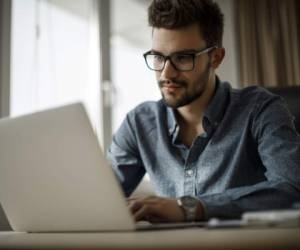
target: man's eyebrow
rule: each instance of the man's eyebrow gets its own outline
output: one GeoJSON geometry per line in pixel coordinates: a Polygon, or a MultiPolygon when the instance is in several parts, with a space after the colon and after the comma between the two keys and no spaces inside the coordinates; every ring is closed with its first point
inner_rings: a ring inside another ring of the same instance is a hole
{"type": "Polygon", "coordinates": [[[159,54],[163,55],[164,54],[160,52],[153,49],[151,49],[150,52],[152,53],[159,54]]]}
{"type": "Polygon", "coordinates": [[[184,53],[194,53],[198,50],[194,49],[186,49],[178,51],[177,51],[171,54],[184,53]]]}
{"type": "MultiPolygon", "coordinates": [[[[170,54],[168,55],[177,54],[192,53],[194,53],[198,50],[194,49],[186,49],[182,50],[173,52],[170,54]]],[[[164,55],[163,53],[154,49],[149,50],[153,53],[160,54],[160,55],[164,55]]]]}

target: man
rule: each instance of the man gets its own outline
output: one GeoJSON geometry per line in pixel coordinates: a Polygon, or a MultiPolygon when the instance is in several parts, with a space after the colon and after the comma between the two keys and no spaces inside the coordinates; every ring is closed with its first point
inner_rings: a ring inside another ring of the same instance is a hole
{"type": "Polygon", "coordinates": [[[240,90],[232,89],[229,84],[219,80],[215,73],[226,53],[222,46],[223,16],[217,4],[209,0],[153,0],[148,11],[150,24],[153,28],[152,39],[152,49],[144,55],[148,67],[156,72],[156,76],[163,99],[157,102],[145,102],[130,112],[115,135],[109,151],[109,158],[120,179],[126,196],[130,195],[147,171],[158,195],[153,197],[128,198],[128,204],[136,220],[147,220],[151,222],[174,222],[204,220],[212,217],[231,218],[239,217],[244,211],[283,208],[291,207],[295,202],[300,200],[300,139],[294,127],[293,118],[280,98],[258,87],[251,87],[240,90]]]}

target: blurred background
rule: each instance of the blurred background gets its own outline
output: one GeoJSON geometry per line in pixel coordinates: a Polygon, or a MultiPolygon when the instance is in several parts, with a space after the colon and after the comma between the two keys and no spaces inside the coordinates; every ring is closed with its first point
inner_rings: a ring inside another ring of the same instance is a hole
{"type": "MultiPolygon", "coordinates": [[[[120,125],[127,112],[143,101],[150,100],[158,100],[160,96],[153,73],[147,69],[142,54],[151,48],[151,30],[147,23],[147,10],[150,0],[0,0],[0,117],[21,115],[43,109],[78,101],[82,101],[86,105],[90,118],[103,150],[107,150],[113,134],[120,125]]],[[[225,16],[225,26],[223,44],[226,50],[226,58],[217,73],[223,81],[229,81],[233,87],[238,88],[255,84],[263,86],[281,86],[300,85],[300,57],[299,26],[300,0],[217,0],[225,16]]]]}
{"type": "MultiPolygon", "coordinates": [[[[150,0],[0,0],[0,92],[1,96],[0,109],[0,116],[14,116],[76,101],[84,102],[88,110],[90,117],[103,149],[106,150],[113,134],[119,126],[127,112],[144,100],[158,100],[160,96],[153,73],[146,68],[142,54],[151,48],[151,31],[147,23],[147,10],[150,0]]],[[[237,88],[254,84],[266,86],[300,85],[299,14],[299,0],[217,0],[225,16],[224,45],[226,52],[225,60],[217,72],[221,79],[228,81],[237,88]]]]}

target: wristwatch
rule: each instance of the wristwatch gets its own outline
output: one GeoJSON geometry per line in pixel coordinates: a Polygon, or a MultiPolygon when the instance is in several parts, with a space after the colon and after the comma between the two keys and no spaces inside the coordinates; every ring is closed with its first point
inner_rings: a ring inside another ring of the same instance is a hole
{"type": "Polygon", "coordinates": [[[196,219],[196,217],[197,207],[199,203],[199,201],[196,197],[192,196],[183,196],[177,199],[177,203],[183,210],[185,214],[185,221],[190,222],[195,221],[196,219]]]}

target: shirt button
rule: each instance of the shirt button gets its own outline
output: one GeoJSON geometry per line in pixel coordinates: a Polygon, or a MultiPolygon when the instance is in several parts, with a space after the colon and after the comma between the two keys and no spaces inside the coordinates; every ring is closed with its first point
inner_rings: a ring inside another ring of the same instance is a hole
{"type": "Polygon", "coordinates": [[[194,172],[193,170],[187,170],[187,172],[186,172],[188,176],[192,176],[194,172]]]}

